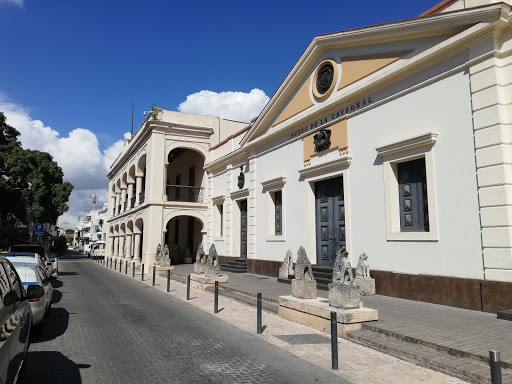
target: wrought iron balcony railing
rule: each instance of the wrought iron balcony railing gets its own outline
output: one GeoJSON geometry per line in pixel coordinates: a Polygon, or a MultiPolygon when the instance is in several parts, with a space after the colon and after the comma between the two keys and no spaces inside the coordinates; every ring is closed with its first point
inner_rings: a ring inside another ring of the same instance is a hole
{"type": "Polygon", "coordinates": [[[168,201],[177,201],[190,202],[203,203],[203,189],[205,188],[179,185],[167,185],[166,192],[168,201]]]}
{"type": "Polygon", "coordinates": [[[145,198],[145,191],[143,191],[139,193],[139,204],[142,204],[144,202],[145,198]]]}
{"type": "Polygon", "coordinates": [[[134,195],[131,199],[131,203],[130,207],[133,208],[135,206],[136,198],[134,195]]]}
{"type": "Polygon", "coordinates": [[[124,204],[124,211],[128,210],[127,209],[127,201],[125,201],[124,204]]]}

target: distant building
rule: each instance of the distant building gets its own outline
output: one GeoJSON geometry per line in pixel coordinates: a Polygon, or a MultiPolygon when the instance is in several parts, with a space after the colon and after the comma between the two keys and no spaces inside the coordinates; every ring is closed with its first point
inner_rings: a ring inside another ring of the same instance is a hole
{"type": "Polygon", "coordinates": [[[106,236],[104,228],[106,228],[106,223],[108,212],[108,205],[106,202],[101,210],[92,210],[82,218],[80,218],[75,226],[75,233],[73,245],[76,249],[77,248],[85,253],[89,252],[91,245],[99,241],[106,241],[106,236]]]}
{"type": "Polygon", "coordinates": [[[336,250],[345,245],[354,267],[361,253],[368,254],[378,293],[454,306],[489,311],[511,307],[512,269],[512,109],[512,14],[510,1],[468,0],[445,0],[416,18],[316,36],[302,54],[258,118],[247,127],[216,118],[162,111],[153,122],[147,119],[112,166],[108,175],[110,182],[109,255],[151,264],[158,244],[168,243],[174,263],[183,262],[184,247],[193,254],[201,240],[205,249],[214,243],[223,262],[237,258],[246,259],[249,272],[275,276],[287,250],[304,246],[314,265],[331,268],[336,250]]]}

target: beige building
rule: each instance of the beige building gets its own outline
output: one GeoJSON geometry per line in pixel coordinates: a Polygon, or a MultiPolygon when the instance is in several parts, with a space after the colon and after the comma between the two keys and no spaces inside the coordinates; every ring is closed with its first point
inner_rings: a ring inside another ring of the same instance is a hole
{"type": "Polygon", "coordinates": [[[159,110],[155,120],[149,116],[131,139],[125,141],[122,152],[113,164],[109,173],[109,223],[107,255],[147,265],[152,265],[158,244],[169,244],[173,264],[185,262],[187,254],[194,254],[207,231],[209,190],[204,166],[211,148],[247,126],[247,124],[206,116],[200,116],[163,110],[159,110]]]}
{"type": "Polygon", "coordinates": [[[320,274],[332,269],[336,249],[345,245],[354,267],[360,254],[366,253],[380,294],[488,311],[512,307],[512,16],[510,1],[470,0],[446,0],[416,18],[317,36],[313,39],[257,119],[248,126],[220,119],[162,111],[155,121],[146,121],[126,146],[109,173],[111,197],[110,244],[111,255],[151,264],[158,244],[168,244],[176,264],[185,261],[201,241],[206,249],[214,243],[223,262],[243,258],[250,272],[275,276],[288,248],[295,252],[303,245],[318,272],[317,283],[326,285],[320,274]]]}

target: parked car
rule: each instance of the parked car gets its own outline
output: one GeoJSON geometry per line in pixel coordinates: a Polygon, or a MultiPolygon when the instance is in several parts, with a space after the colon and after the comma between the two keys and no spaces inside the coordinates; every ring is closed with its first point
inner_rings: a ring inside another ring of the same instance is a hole
{"type": "Polygon", "coordinates": [[[53,288],[48,279],[44,270],[38,264],[23,262],[11,262],[19,276],[26,291],[30,290],[35,291],[42,287],[41,294],[39,297],[32,297],[27,301],[29,301],[33,317],[32,318],[32,325],[35,326],[43,322],[44,317],[51,308],[51,304],[53,292],[53,288]]]}
{"type": "Polygon", "coordinates": [[[104,259],[105,255],[106,242],[102,241],[99,241],[92,243],[90,249],[89,254],[88,256],[94,259],[104,259]]]}
{"type": "Polygon", "coordinates": [[[0,255],[8,259],[11,262],[15,262],[19,263],[22,262],[39,265],[44,271],[48,277],[50,268],[47,264],[48,264],[45,258],[37,253],[27,252],[4,252],[0,255]]]}
{"type": "Polygon", "coordinates": [[[58,261],[56,257],[51,257],[47,254],[44,246],[35,244],[18,244],[20,245],[15,245],[11,247],[11,252],[30,252],[37,253],[42,256],[46,263],[48,268],[45,267],[46,272],[47,270],[48,277],[55,276],[57,279],[58,275],[58,261]]]}
{"type": "Polygon", "coordinates": [[[29,339],[32,322],[32,312],[28,300],[29,294],[33,295],[34,287],[26,294],[21,281],[15,269],[9,261],[4,257],[0,256],[0,383],[11,383],[16,382],[24,361],[29,345],[29,339]]]}

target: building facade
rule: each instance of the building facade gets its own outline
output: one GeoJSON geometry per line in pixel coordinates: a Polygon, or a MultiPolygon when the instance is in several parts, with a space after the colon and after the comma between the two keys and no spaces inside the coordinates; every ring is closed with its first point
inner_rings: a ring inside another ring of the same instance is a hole
{"type": "MultiPolygon", "coordinates": [[[[193,254],[201,240],[205,249],[214,243],[223,263],[231,258],[246,258],[249,271],[274,276],[289,248],[295,253],[303,245],[312,262],[320,266],[332,266],[337,248],[346,246],[354,267],[361,252],[368,254],[378,293],[486,311],[508,308],[512,305],[512,150],[512,34],[509,2],[447,0],[416,18],[318,36],[313,39],[258,118],[247,127],[233,126],[233,131],[221,138],[215,128],[175,128],[182,115],[164,110],[156,121],[146,122],[113,165],[109,175],[112,206],[117,208],[110,220],[110,253],[116,257],[131,257],[151,263],[157,244],[167,244],[179,254],[184,246],[193,254]],[[182,202],[176,197],[185,194],[183,184],[202,188],[202,201],[182,202]],[[195,166],[193,184],[186,167],[195,166]],[[192,217],[198,220],[174,220],[178,217],[192,217]],[[200,154],[193,159],[190,149],[200,154]],[[140,193],[149,201],[141,203],[140,193]]],[[[176,255],[174,263],[185,259],[176,255]]]]}

